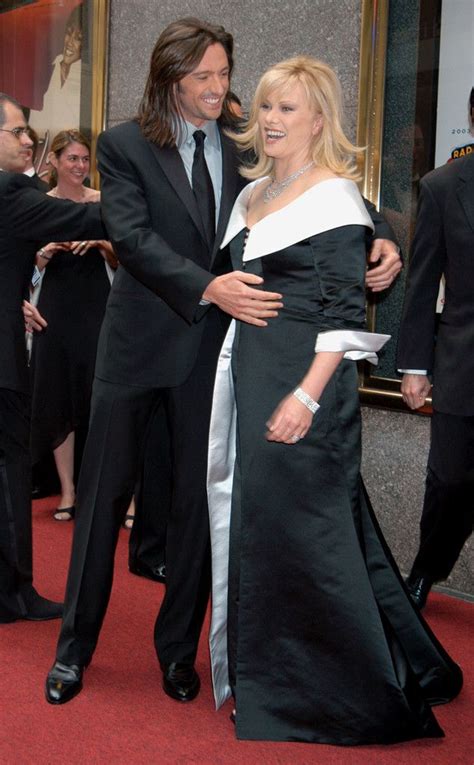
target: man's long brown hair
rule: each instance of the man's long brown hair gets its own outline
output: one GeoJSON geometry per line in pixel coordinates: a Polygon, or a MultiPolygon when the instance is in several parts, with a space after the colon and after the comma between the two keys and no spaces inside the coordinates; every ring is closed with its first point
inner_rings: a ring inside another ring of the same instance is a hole
{"type": "MultiPolygon", "coordinates": [[[[146,138],[162,147],[175,145],[179,137],[179,128],[181,115],[176,95],[177,85],[182,79],[196,68],[210,45],[221,44],[226,53],[229,65],[229,79],[233,69],[233,37],[221,26],[211,24],[192,17],[176,21],[167,26],[158,39],[151,56],[150,69],[144,93],[136,118],[146,138]]],[[[221,119],[224,124],[234,125],[235,121],[230,108],[227,95],[224,101],[221,119]]]]}

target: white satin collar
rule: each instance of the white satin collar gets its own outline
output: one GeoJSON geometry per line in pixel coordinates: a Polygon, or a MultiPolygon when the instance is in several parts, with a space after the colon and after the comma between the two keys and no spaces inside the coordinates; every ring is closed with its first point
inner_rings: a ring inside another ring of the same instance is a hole
{"type": "MultiPolygon", "coordinates": [[[[352,180],[341,178],[333,178],[317,183],[281,209],[268,215],[257,223],[250,229],[245,248],[243,260],[248,261],[267,255],[325,231],[348,225],[362,225],[375,230],[356,184],[352,180]]],[[[237,197],[221,247],[225,247],[247,224],[247,209],[250,196],[254,188],[266,178],[261,178],[247,185],[237,197]]]]}

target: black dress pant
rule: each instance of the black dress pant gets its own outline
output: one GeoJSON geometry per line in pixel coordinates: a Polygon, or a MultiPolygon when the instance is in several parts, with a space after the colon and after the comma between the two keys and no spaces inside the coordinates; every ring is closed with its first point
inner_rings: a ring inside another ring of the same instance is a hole
{"type": "Polygon", "coordinates": [[[217,312],[210,311],[197,359],[190,375],[183,384],[174,388],[152,389],[113,384],[99,379],[94,381],[89,432],[85,449],[77,493],[77,513],[65,602],[63,622],[58,643],[57,659],[68,664],[87,664],[94,651],[108,603],[112,584],[114,556],[119,530],[134,490],[148,424],[157,406],[163,405],[169,429],[172,474],[172,491],[166,541],[166,593],[155,625],[155,646],[160,663],[194,662],[210,589],[210,565],[209,528],[206,487],[208,430],[217,357],[222,343],[224,330],[217,312]]]}
{"type": "Polygon", "coordinates": [[[129,543],[129,560],[131,564],[143,564],[149,568],[153,568],[165,562],[165,556],[167,527],[172,495],[171,460],[169,429],[164,405],[158,406],[150,423],[146,437],[142,467],[135,491],[135,516],[129,543]]]}
{"type": "Polygon", "coordinates": [[[31,465],[29,441],[30,435],[30,399],[28,395],[5,389],[0,389],[0,623],[12,621],[25,615],[27,610],[25,603],[32,588],[32,530],[31,507],[31,465]]]}
{"type": "Polygon", "coordinates": [[[420,525],[420,541],[419,550],[413,564],[413,573],[428,576],[437,582],[448,577],[457,560],[465,542],[472,532],[474,516],[474,417],[457,416],[434,411],[431,423],[431,440],[423,510],[420,525]]]}

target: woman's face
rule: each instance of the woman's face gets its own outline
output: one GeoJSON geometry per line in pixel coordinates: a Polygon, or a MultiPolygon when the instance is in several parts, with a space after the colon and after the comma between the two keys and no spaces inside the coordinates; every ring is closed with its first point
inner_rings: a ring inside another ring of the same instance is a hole
{"type": "Polygon", "coordinates": [[[78,186],[82,185],[89,172],[90,164],[90,154],[87,147],[77,142],[73,142],[65,147],[58,158],[53,154],[50,161],[56,169],[58,178],[58,183],[65,182],[71,185],[78,186]]]}
{"type": "Polygon", "coordinates": [[[63,52],[63,62],[69,66],[77,61],[81,58],[82,40],[82,33],[81,28],[69,26],[66,29],[65,34],[63,52]]]}
{"type": "Polygon", "coordinates": [[[288,159],[295,158],[301,158],[303,162],[310,158],[313,139],[322,129],[322,116],[316,112],[310,105],[303,86],[299,82],[294,86],[281,88],[273,90],[260,105],[258,122],[265,153],[275,159],[283,158],[288,159]]]}

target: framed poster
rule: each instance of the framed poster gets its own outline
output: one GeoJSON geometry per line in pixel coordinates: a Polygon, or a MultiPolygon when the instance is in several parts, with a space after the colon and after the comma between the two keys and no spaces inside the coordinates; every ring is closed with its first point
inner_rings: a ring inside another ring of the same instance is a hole
{"type": "MultiPolygon", "coordinates": [[[[362,192],[380,208],[395,231],[407,264],[414,229],[420,178],[431,169],[473,150],[472,119],[474,75],[474,57],[472,46],[474,35],[474,4],[470,0],[363,0],[358,125],[358,143],[367,147],[362,192]]],[[[368,299],[368,323],[371,330],[392,335],[392,339],[380,354],[378,367],[371,369],[364,367],[361,373],[361,400],[366,403],[405,409],[400,392],[400,379],[396,367],[396,350],[403,303],[406,273],[406,267],[390,290],[368,299]]],[[[438,306],[442,310],[442,284],[438,306]]]]}
{"type": "Polygon", "coordinates": [[[40,141],[35,163],[41,175],[47,174],[46,158],[53,138],[61,130],[72,128],[79,129],[92,143],[92,184],[97,181],[95,166],[95,139],[104,127],[107,73],[108,21],[108,0],[2,0],[0,7],[0,90],[14,97],[23,107],[30,126],[35,130],[40,141]]]}

